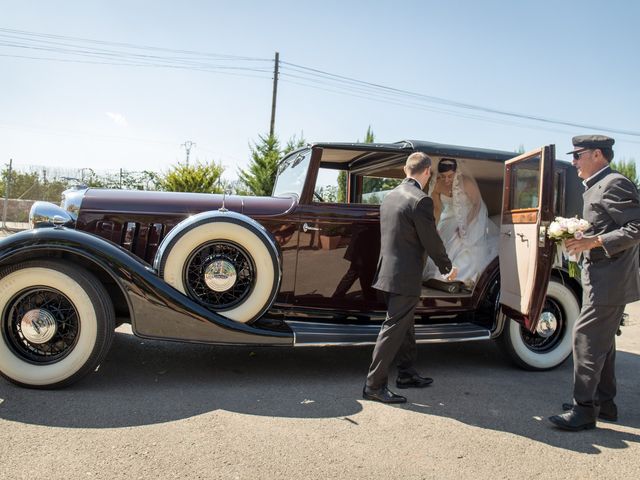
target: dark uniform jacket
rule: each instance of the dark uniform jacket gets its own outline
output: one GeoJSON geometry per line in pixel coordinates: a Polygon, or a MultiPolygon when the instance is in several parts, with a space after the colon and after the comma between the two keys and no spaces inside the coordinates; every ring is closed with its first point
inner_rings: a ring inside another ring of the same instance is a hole
{"type": "Polygon", "coordinates": [[[421,190],[418,182],[412,179],[405,179],[402,183],[387,195],[383,201],[380,211],[381,244],[379,261],[373,287],[381,291],[409,296],[420,296],[422,276],[427,256],[431,257],[442,273],[448,273],[451,269],[451,264],[442,241],[436,230],[432,199],[421,190]]]}
{"type": "Polygon", "coordinates": [[[588,181],[587,189],[583,195],[584,207],[583,218],[591,224],[586,235],[600,235],[604,246],[585,252],[582,272],[583,294],[584,302],[596,305],[623,305],[640,299],[639,247],[640,237],[640,199],[635,184],[622,175],[607,168],[588,181]]]}

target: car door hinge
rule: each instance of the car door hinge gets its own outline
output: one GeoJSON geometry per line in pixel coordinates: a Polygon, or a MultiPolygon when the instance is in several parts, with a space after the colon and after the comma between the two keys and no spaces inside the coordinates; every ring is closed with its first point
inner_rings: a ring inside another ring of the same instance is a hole
{"type": "Polygon", "coordinates": [[[538,242],[538,246],[541,248],[545,246],[546,242],[546,238],[547,226],[545,225],[540,225],[539,230],[538,242]]]}

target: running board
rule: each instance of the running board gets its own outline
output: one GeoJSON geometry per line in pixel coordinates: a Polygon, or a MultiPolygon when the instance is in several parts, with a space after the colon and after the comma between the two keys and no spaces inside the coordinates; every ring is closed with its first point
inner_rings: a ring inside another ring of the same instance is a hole
{"type": "MultiPolygon", "coordinates": [[[[370,345],[375,344],[381,325],[366,325],[319,323],[304,322],[291,320],[286,322],[293,332],[294,336],[294,346],[331,346],[370,345]]],[[[491,338],[491,331],[470,323],[457,323],[451,324],[415,325],[416,343],[434,343],[457,342],[481,340],[487,340],[491,338]]]]}

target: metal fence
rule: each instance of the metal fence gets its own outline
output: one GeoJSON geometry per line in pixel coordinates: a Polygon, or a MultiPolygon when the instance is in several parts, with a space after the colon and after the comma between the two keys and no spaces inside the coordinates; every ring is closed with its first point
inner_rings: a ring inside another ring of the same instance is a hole
{"type": "Polygon", "coordinates": [[[107,188],[150,190],[157,189],[158,174],[150,171],[134,171],[121,168],[116,169],[66,168],[37,165],[21,165],[10,161],[2,167],[2,178],[0,184],[0,193],[3,199],[2,218],[1,228],[6,229],[17,229],[24,228],[28,219],[28,214],[32,204],[36,201],[48,201],[56,204],[60,202],[62,192],[66,189],[81,186],[89,186],[107,188]]]}

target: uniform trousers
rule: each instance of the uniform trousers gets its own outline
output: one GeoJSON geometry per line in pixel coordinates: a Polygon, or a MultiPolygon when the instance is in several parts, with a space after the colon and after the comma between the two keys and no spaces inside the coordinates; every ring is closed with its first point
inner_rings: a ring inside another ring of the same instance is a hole
{"type": "Polygon", "coordinates": [[[598,413],[599,405],[613,400],[616,394],[615,361],[616,348],[615,343],[615,337],[626,306],[610,306],[583,304],[582,310],[576,322],[573,335],[574,387],[574,405],[595,419],[598,413]]]}
{"type": "Polygon", "coordinates": [[[385,298],[387,305],[387,316],[381,327],[372,356],[372,361],[366,381],[366,386],[371,389],[383,388],[387,385],[389,369],[395,359],[399,374],[412,374],[416,373],[413,367],[417,357],[414,322],[414,312],[419,300],[418,296],[408,296],[385,292],[385,298]]]}

